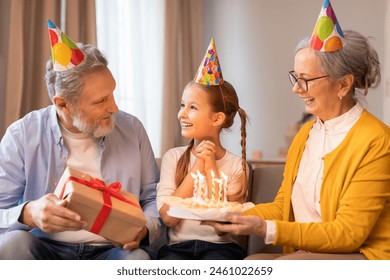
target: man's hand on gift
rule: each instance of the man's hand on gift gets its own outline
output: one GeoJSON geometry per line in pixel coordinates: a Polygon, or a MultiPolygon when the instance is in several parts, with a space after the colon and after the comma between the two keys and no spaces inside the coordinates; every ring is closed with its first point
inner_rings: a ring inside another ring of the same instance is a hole
{"type": "Polygon", "coordinates": [[[123,249],[128,250],[139,248],[141,241],[146,237],[148,233],[148,229],[145,227],[143,227],[143,228],[138,234],[135,240],[129,243],[127,243],[123,245],[123,249]]]}
{"type": "Polygon", "coordinates": [[[68,201],[59,199],[55,194],[48,194],[37,200],[29,202],[24,207],[19,221],[31,227],[38,227],[43,231],[49,233],[67,231],[74,231],[83,229],[86,225],[86,222],[81,220],[80,215],[66,208],[68,201]]]}

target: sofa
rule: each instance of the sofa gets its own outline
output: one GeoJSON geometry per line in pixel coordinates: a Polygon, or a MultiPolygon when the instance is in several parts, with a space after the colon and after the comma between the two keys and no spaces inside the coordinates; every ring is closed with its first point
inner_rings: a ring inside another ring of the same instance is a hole
{"type": "MultiPolygon", "coordinates": [[[[256,166],[250,163],[251,169],[250,181],[248,195],[248,200],[255,204],[271,202],[273,201],[275,197],[283,179],[283,175],[284,165],[282,164],[274,165],[256,166]]],[[[248,255],[259,253],[282,253],[282,246],[266,245],[261,237],[255,236],[247,236],[242,244],[243,240],[240,240],[240,243],[246,247],[248,255]]]]}

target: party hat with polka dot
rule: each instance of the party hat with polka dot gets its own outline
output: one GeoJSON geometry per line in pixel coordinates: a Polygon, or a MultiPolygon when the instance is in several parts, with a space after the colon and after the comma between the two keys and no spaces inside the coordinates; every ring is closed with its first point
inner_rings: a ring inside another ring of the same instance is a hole
{"type": "Polygon", "coordinates": [[[50,41],[51,49],[53,64],[53,69],[56,71],[65,71],[70,69],[78,65],[82,62],[84,58],[84,54],[73,41],[56,26],[52,21],[48,20],[48,29],[50,41]]]}
{"type": "Polygon", "coordinates": [[[215,44],[214,39],[212,38],[208,48],[204,57],[194,78],[194,82],[205,85],[220,85],[224,82],[218,57],[215,44]]]}
{"type": "Polygon", "coordinates": [[[345,42],[344,36],[333,9],[330,0],[324,0],[324,2],[319,16],[311,37],[310,44],[311,48],[318,51],[329,52],[340,50],[344,46],[345,42]]]}

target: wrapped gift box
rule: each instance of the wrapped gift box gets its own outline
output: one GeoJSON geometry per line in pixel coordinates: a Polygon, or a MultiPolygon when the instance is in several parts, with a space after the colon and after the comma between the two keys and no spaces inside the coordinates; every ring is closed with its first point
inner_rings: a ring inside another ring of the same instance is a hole
{"type": "Polygon", "coordinates": [[[118,182],[106,186],[104,182],[88,175],[67,167],[62,175],[60,180],[54,193],[60,198],[68,201],[67,208],[79,214],[88,224],[87,230],[100,235],[116,243],[125,244],[135,240],[136,236],[145,225],[146,221],[144,214],[137,198],[134,194],[121,190],[118,182]]]}

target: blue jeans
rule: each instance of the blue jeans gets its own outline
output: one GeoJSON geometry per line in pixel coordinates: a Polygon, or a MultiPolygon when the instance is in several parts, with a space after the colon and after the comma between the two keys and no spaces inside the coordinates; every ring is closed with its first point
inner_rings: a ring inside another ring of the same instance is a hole
{"type": "Polygon", "coordinates": [[[19,230],[15,230],[0,235],[0,259],[13,260],[130,260],[134,259],[139,260],[148,260],[150,258],[147,252],[141,249],[129,250],[123,250],[122,248],[111,245],[94,246],[87,244],[66,243],[37,237],[33,234],[31,232],[19,230]]]}
{"type": "Polygon", "coordinates": [[[244,249],[237,244],[233,243],[213,243],[200,240],[192,240],[179,243],[165,245],[159,250],[158,255],[158,259],[167,260],[241,260],[246,257],[246,253],[244,249]]]}

